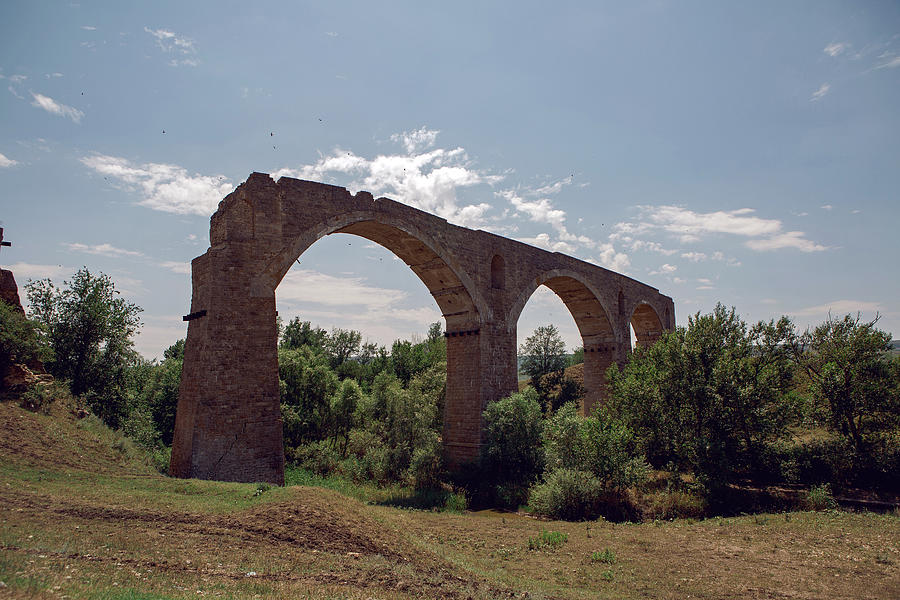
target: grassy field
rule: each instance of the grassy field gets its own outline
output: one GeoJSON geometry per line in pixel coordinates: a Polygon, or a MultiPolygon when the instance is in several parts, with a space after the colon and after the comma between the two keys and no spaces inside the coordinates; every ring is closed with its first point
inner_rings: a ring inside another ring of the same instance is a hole
{"type": "MultiPolygon", "coordinates": [[[[396,508],[399,493],[328,484],[340,489],[293,485],[286,488],[173,479],[156,474],[130,445],[89,418],[78,421],[56,406],[52,415],[34,414],[6,401],[0,407],[0,597],[117,599],[199,598],[900,598],[900,519],[896,515],[838,512],[794,512],[697,521],[683,520],[633,524],[549,522],[521,514],[434,512],[396,508]]],[[[296,472],[292,481],[322,484],[296,472]]]]}

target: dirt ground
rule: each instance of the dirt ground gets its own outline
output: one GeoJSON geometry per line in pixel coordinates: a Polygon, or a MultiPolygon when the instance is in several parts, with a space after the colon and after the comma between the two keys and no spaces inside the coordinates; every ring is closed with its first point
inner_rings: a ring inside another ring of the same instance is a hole
{"type": "Polygon", "coordinates": [[[265,489],[255,485],[176,480],[154,474],[122,448],[121,440],[99,434],[61,413],[45,417],[3,402],[0,415],[0,597],[129,599],[218,597],[227,598],[711,598],[900,598],[900,519],[896,515],[831,511],[753,515],[700,521],[683,520],[637,524],[549,522],[522,515],[488,511],[458,515],[367,505],[329,490],[303,487],[265,489]],[[528,541],[543,530],[564,533],[568,539],[558,547],[530,551],[528,541]]]}

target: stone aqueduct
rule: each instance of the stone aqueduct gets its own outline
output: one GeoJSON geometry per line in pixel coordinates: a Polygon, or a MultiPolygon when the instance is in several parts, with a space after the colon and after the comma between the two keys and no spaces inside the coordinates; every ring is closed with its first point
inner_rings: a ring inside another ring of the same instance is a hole
{"type": "Polygon", "coordinates": [[[278,379],[275,289],[298,257],[321,237],[334,233],[354,234],[380,244],[402,259],[428,288],[446,319],[447,375],[443,439],[444,455],[450,465],[460,465],[479,458],[483,406],[517,389],[516,324],[520,313],[537,286],[546,285],[562,299],[577,323],[585,348],[584,382],[586,412],[604,396],[605,371],[611,363],[624,360],[631,347],[630,324],[640,345],[654,342],[663,330],[674,327],[674,301],[654,288],[617,273],[559,253],[550,252],[499,236],[450,224],[443,219],[386,198],[375,199],[368,191],[351,195],[345,188],[287,178],[275,182],[266,174],[255,173],[222,201],[211,219],[209,250],[192,261],[192,299],[170,470],[174,476],[224,480],[283,483],[284,465],[278,379]]]}

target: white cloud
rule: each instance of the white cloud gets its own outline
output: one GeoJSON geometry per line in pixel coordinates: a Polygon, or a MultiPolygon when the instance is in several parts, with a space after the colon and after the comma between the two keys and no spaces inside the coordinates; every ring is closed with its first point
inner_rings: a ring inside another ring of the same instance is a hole
{"type": "Polygon", "coordinates": [[[833,208],[833,206],[829,204],[824,204],[826,205],[822,205],[820,208],[827,211],[831,211],[833,208]]]}
{"type": "Polygon", "coordinates": [[[602,266],[614,271],[625,274],[630,266],[630,260],[627,254],[617,251],[612,243],[599,243],[596,248],[599,252],[598,256],[588,259],[588,261],[602,266]]]}
{"type": "MultiPolygon", "coordinates": [[[[782,233],[782,221],[775,219],[765,219],[752,215],[755,211],[749,208],[705,213],[699,213],[677,206],[663,205],[661,206],[638,206],[640,213],[638,222],[623,222],[616,224],[612,239],[631,239],[631,236],[661,230],[676,236],[683,243],[699,242],[705,235],[727,234],[759,239],[750,240],[745,244],[753,250],[768,250],[793,247],[807,252],[825,250],[825,247],[805,238],[803,232],[795,231],[782,233]]],[[[698,252],[682,253],[683,258],[697,262],[706,254],[698,252]]],[[[711,255],[712,260],[726,260],[723,254],[718,251],[711,255]]],[[[728,259],[728,264],[739,267],[740,263],[733,259],[728,259]]]]}
{"type": "Polygon", "coordinates": [[[276,290],[278,301],[290,304],[303,303],[314,303],[329,306],[361,306],[370,310],[386,308],[405,299],[408,293],[400,290],[374,287],[367,284],[362,277],[337,277],[315,271],[295,268],[289,271],[276,290]]]}
{"type": "MultiPolygon", "coordinates": [[[[551,240],[549,233],[538,234],[538,238],[547,238],[546,244],[537,244],[561,252],[574,252],[577,246],[592,248],[596,247],[596,242],[588,236],[572,234],[566,226],[566,212],[555,207],[547,195],[559,193],[564,185],[571,183],[569,178],[549,183],[536,189],[531,189],[526,187],[515,190],[503,190],[495,192],[496,196],[502,198],[511,204],[516,214],[524,215],[532,222],[548,224],[553,228],[557,240],[551,240]]],[[[527,240],[536,238],[523,238],[527,240]]]]}
{"type": "Polygon", "coordinates": [[[565,230],[565,224],[566,213],[562,210],[554,208],[551,202],[546,198],[542,198],[532,201],[525,200],[511,190],[506,190],[496,193],[500,196],[506,199],[515,207],[516,211],[527,215],[533,222],[545,223],[549,224],[558,230],[565,230]]]}
{"type": "Polygon", "coordinates": [[[72,267],[60,265],[47,265],[18,262],[7,267],[12,272],[20,288],[20,296],[23,295],[21,289],[24,283],[29,279],[37,280],[47,278],[56,280],[69,276],[74,273],[76,269],[72,267]]]}
{"type": "Polygon", "coordinates": [[[753,240],[746,241],[746,245],[752,249],[760,251],[766,251],[787,248],[796,248],[804,252],[814,252],[827,250],[827,247],[804,238],[804,233],[799,231],[790,231],[763,239],[753,240]]]}
{"type": "Polygon", "coordinates": [[[652,241],[642,240],[635,240],[631,242],[630,247],[631,251],[647,250],[659,253],[668,256],[675,254],[677,250],[668,249],[664,248],[660,243],[652,241]]]}
{"type": "Polygon", "coordinates": [[[193,40],[186,37],[180,36],[169,30],[161,29],[154,30],[145,26],[144,31],[152,35],[156,40],[159,47],[165,52],[174,56],[169,63],[172,66],[197,66],[200,62],[195,58],[196,52],[193,40]]]}
{"type": "Polygon", "coordinates": [[[191,274],[191,263],[179,261],[164,261],[157,264],[159,266],[175,273],[189,275],[191,274]]]}
{"type": "Polygon", "coordinates": [[[660,266],[658,270],[652,271],[649,272],[649,275],[661,275],[661,274],[665,275],[670,274],[676,271],[677,267],[673,265],[667,263],[660,266]]]}
{"type": "Polygon", "coordinates": [[[814,91],[810,98],[810,101],[816,101],[820,99],[829,93],[831,87],[829,83],[824,83],[815,91],[814,91]]]}
{"type": "Polygon", "coordinates": [[[884,53],[878,58],[882,58],[882,62],[874,67],[874,69],[895,68],[900,67],[900,57],[889,53],[884,53]]]}
{"type": "Polygon", "coordinates": [[[96,154],[80,159],[83,164],[108,178],[112,178],[129,189],[139,189],[142,193],[143,199],[139,204],[157,210],[179,214],[191,214],[208,216],[215,211],[219,202],[235,188],[224,176],[191,175],[181,166],[157,163],[135,164],[123,158],[96,154]]]}
{"type": "Polygon", "coordinates": [[[540,233],[533,237],[520,237],[514,238],[519,241],[528,244],[554,252],[569,253],[574,251],[575,247],[565,241],[553,241],[548,233],[540,233]]]}
{"type": "Polygon", "coordinates": [[[127,250],[115,247],[108,243],[94,245],[90,245],[79,243],[69,243],[64,245],[71,251],[111,257],[126,257],[124,256],[141,257],[145,255],[140,252],[127,250]]]}
{"type": "Polygon", "coordinates": [[[421,151],[422,145],[431,145],[438,131],[421,129],[392,136],[393,141],[403,144],[405,153],[381,155],[368,159],[339,148],[319,159],[316,163],[295,168],[282,168],[271,173],[274,178],[285,176],[340,184],[352,190],[367,190],[377,196],[382,195],[437,215],[457,224],[471,227],[483,224],[491,207],[487,203],[472,204],[460,206],[457,196],[458,190],[484,184],[493,185],[504,179],[502,175],[495,175],[474,169],[470,164],[464,148],[447,149],[437,148],[425,152],[421,151]]]}
{"type": "Polygon", "coordinates": [[[165,349],[181,338],[186,336],[187,323],[182,320],[181,315],[151,315],[141,314],[143,324],[135,337],[135,349],[143,356],[148,359],[161,359],[165,349]]]}
{"type": "Polygon", "coordinates": [[[438,130],[430,130],[423,126],[420,129],[391,135],[391,140],[402,144],[409,155],[433,147],[436,141],[436,137],[441,132],[438,130]]]}
{"type": "Polygon", "coordinates": [[[719,233],[748,236],[760,236],[777,232],[781,226],[780,220],[764,219],[751,215],[755,209],[745,208],[728,211],[718,211],[707,213],[699,213],[677,206],[664,205],[660,206],[639,206],[644,221],[636,229],[649,229],[657,227],[675,235],[699,238],[702,234],[719,233]]]}
{"type": "Polygon", "coordinates": [[[86,26],[82,26],[81,29],[89,31],[93,31],[97,29],[95,26],[91,26],[85,25],[86,26]]]}
{"type": "Polygon", "coordinates": [[[389,344],[398,337],[398,331],[422,332],[431,322],[442,321],[441,313],[436,303],[426,306],[412,307],[405,305],[410,300],[407,291],[372,286],[362,277],[340,277],[295,267],[289,271],[275,291],[279,312],[286,321],[292,314],[299,314],[305,320],[311,320],[324,327],[335,326],[360,330],[379,343],[389,344]]]}
{"type": "Polygon", "coordinates": [[[866,312],[870,313],[883,312],[883,304],[876,302],[853,300],[837,300],[826,304],[799,309],[788,313],[793,316],[811,317],[818,316],[826,316],[830,313],[834,316],[842,316],[848,314],[854,315],[859,312],[866,312]]]}
{"type": "Polygon", "coordinates": [[[4,154],[0,153],[0,168],[8,168],[17,165],[19,161],[16,161],[5,156],[4,154]]]}
{"type": "Polygon", "coordinates": [[[37,93],[31,92],[33,98],[32,105],[53,114],[71,119],[74,123],[79,123],[84,114],[82,111],[58,102],[47,96],[37,93]]]}
{"type": "Polygon", "coordinates": [[[834,42],[827,45],[822,51],[832,57],[836,57],[848,49],[852,45],[845,42],[834,42]]]}
{"type": "Polygon", "coordinates": [[[692,262],[699,262],[707,260],[707,254],[700,252],[687,252],[681,254],[681,257],[686,259],[692,262]]]}

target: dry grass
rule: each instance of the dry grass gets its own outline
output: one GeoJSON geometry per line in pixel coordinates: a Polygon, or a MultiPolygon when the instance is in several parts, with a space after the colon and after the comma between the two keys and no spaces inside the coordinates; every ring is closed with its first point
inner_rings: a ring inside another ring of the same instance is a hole
{"type": "Polygon", "coordinates": [[[329,490],[300,487],[267,490],[257,495],[256,485],[174,480],[155,475],[113,435],[90,431],[62,413],[47,416],[30,414],[7,402],[0,407],[0,568],[0,597],[130,599],[219,597],[224,598],[438,598],[896,598],[900,589],[900,520],[897,516],[835,512],[768,514],[725,519],[660,521],[638,524],[544,522],[524,515],[487,512],[454,515],[367,505],[329,490]],[[529,550],[528,541],[543,531],[561,532],[568,537],[560,546],[529,550]],[[592,559],[608,551],[615,561],[592,559]]]}

